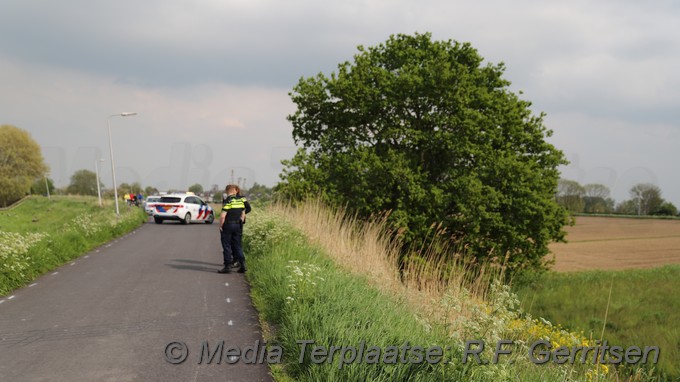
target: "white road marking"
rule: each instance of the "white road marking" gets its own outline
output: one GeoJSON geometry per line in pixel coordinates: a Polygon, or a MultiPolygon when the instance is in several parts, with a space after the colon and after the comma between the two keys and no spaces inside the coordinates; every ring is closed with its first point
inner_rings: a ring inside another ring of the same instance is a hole
{"type": "Polygon", "coordinates": [[[87,255],[83,257],[86,259],[89,258],[89,255],[87,255]]]}
{"type": "Polygon", "coordinates": [[[33,283],[31,284],[27,287],[32,287],[36,285],[37,285],[37,283],[33,283]]]}
{"type": "Polygon", "coordinates": [[[73,262],[69,265],[72,266],[73,266],[77,263],[75,262],[73,262]]]}
{"type": "Polygon", "coordinates": [[[6,299],[11,300],[15,298],[15,295],[12,295],[10,296],[6,299]]]}
{"type": "Polygon", "coordinates": [[[226,285],[228,288],[229,284],[230,283],[225,283],[225,287],[226,285]]]}
{"type": "Polygon", "coordinates": [[[228,324],[229,326],[233,326],[233,321],[231,320],[229,320],[228,324]]]}
{"type": "Polygon", "coordinates": [[[53,273],[52,274],[52,275],[56,275],[60,272],[55,272],[53,273]]]}
{"type": "Polygon", "coordinates": [[[228,299],[227,297],[226,302],[229,303],[231,302],[229,297],[228,299]]]}
{"type": "Polygon", "coordinates": [[[105,247],[107,248],[111,246],[113,244],[107,244],[105,247]]]}
{"type": "Polygon", "coordinates": [[[3,300],[0,300],[0,304],[4,303],[5,302],[4,298],[3,300]]]}

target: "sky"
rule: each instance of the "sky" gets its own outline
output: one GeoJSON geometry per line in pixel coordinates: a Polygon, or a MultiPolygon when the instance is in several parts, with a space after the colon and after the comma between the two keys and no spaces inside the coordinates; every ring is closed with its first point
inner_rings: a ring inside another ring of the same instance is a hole
{"type": "Polygon", "coordinates": [[[433,39],[469,42],[489,64],[506,63],[505,78],[512,83],[511,90],[532,103],[534,113],[546,113],[545,124],[554,134],[547,140],[564,152],[570,164],[560,168],[563,178],[609,186],[617,203],[629,198],[629,190],[635,183],[651,183],[661,187],[662,197],[680,207],[680,178],[678,174],[680,130],[680,2],[669,0],[538,1],[372,0],[327,1],[313,0],[194,0],[103,1],[99,0],[3,0],[0,4],[0,124],[10,124],[26,130],[40,144],[56,186],[68,185],[72,173],[81,169],[98,170],[106,187],[112,185],[109,126],[117,181],[169,189],[185,189],[195,183],[223,186],[239,179],[247,188],[255,182],[271,186],[278,182],[282,161],[295,153],[291,124],[285,118],[296,109],[288,94],[301,78],[336,71],[339,63],[352,60],[358,45],[373,46],[387,40],[390,35],[432,32],[433,39]],[[119,116],[124,112],[137,112],[135,116],[119,116]]]}

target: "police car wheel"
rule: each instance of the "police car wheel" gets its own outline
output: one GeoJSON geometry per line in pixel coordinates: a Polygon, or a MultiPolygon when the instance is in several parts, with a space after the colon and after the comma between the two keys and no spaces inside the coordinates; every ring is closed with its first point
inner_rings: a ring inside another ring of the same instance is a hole
{"type": "Polygon", "coordinates": [[[182,221],[182,224],[186,224],[190,223],[191,219],[191,214],[189,213],[187,213],[182,221]]]}
{"type": "Polygon", "coordinates": [[[211,213],[205,223],[208,224],[212,224],[214,220],[214,215],[215,214],[211,213]]]}

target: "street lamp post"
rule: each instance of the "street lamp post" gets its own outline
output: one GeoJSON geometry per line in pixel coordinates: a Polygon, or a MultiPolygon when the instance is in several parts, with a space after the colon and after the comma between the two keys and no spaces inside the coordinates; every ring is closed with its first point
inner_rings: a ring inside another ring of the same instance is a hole
{"type": "Polygon", "coordinates": [[[125,117],[129,116],[133,116],[137,114],[136,112],[125,112],[117,114],[111,115],[107,118],[108,135],[109,137],[110,155],[111,164],[113,183],[114,195],[116,211],[116,216],[120,215],[119,211],[119,207],[117,189],[117,183],[116,181],[115,170],[113,152],[111,134],[110,122],[110,118],[117,116],[125,117]]]}
{"type": "Polygon", "coordinates": [[[47,178],[47,174],[45,174],[44,177],[46,187],[46,191],[48,199],[51,200],[50,192],[49,190],[49,186],[47,178]]]}
{"type": "Polygon", "coordinates": [[[98,169],[98,163],[102,162],[103,164],[104,160],[105,159],[101,158],[95,161],[96,178],[98,194],[99,207],[101,208],[102,206],[101,190],[100,185],[98,169]]]}

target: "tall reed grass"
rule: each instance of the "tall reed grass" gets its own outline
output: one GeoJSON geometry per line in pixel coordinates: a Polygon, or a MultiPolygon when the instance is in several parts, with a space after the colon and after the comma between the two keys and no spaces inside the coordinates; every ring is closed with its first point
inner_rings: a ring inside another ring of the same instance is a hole
{"type": "MultiPolygon", "coordinates": [[[[322,247],[335,262],[352,273],[366,276],[371,284],[394,295],[406,297],[410,304],[429,318],[447,322],[460,322],[478,311],[478,305],[487,302],[490,284],[503,278],[503,267],[493,264],[480,264],[462,248],[456,248],[440,234],[442,229],[433,227],[433,237],[423,246],[406,255],[398,238],[389,228],[384,215],[364,222],[343,209],[330,207],[317,200],[294,205],[278,203],[271,206],[271,212],[284,217],[295,227],[304,233],[313,243],[322,247]],[[464,302],[459,308],[453,310],[445,304],[435,302],[454,300],[464,302]]],[[[453,333],[461,327],[450,326],[453,333]]]]}

